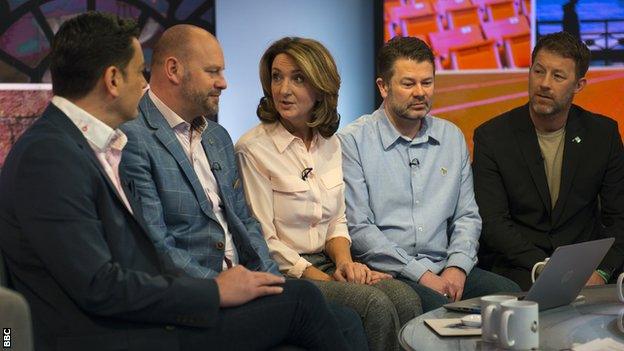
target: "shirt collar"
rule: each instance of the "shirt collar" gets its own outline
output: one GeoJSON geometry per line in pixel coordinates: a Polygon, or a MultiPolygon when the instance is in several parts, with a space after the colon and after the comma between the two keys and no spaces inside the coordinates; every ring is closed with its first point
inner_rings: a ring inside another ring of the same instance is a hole
{"type": "Polygon", "coordinates": [[[183,129],[188,132],[190,129],[192,127],[197,130],[200,134],[206,129],[207,123],[204,117],[200,116],[194,119],[192,124],[188,123],[183,119],[163,102],[149,89],[148,93],[154,104],[159,111],[163,116],[169,125],[173,129],[183,129]]]}
{"type": "Polygon", "coordinates": [[[97,118],[67,99],[60,96],[53,96],[51,102],[67,115],[68,117],[81,132],[90,144],[99,152],[104,152],[110,147],[118,150],[122,150],[128,139],[120,129],[113,129],[97,118]]]}
{"type": "Polygon", "coordinates": [[[422,119],[422,126],[416,137],[412,140],[400,134],[399,132],[391,122],[385,112],[383,103],[375,113],[378,114],[379,128],[382,143],[384,150],[387,150],[397,142],[402,140],[413,145],[425,143],[439,144],[440,139],[439,136],[440,132],[438,124],[433,122],[434,120],[432,116],[428,114],[422,119]]]}
{"type": "MultiPolygon", "coordinates": [[[[293,141],[297,139],[302,140],[292,134],[283,126],[281,122],[277,121],[276,122],[264,125],[268,134],[273,141],[279,153],[283,153],[286,149],[293,141]]],[[[313,137],[310,148],[311,149],[315,146],[318,141],[318,133],[315,129],[313,132],[313,137]]]]}

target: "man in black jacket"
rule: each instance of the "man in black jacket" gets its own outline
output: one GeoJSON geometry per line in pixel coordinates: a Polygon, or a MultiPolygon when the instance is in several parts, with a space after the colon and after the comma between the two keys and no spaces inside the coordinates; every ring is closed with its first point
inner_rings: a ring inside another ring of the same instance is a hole
{"type": "Polygon", "coordinates": [[[592,113],[572,104],[573,97],[583,89],[587,82],[585,76],[588,68],[590,52],[582,42],[567,33],[560,32],[541,37],[532,54],[532,63],[529,74],[529,103],[505,113],[481,125],[474,133],[474,160],[473,165],[476,198],[483,220],[480,259],[484,267],[514,280],[525,290],[531,286],[530,272],[535,264],[550,256],[557,246],[614,236],[616,241],[586,285],[605,284],[622,265],[624,258],[624,153],[617,122],[607,117],[592,113]]]}
{"type": "Polygon", "coordinates": [[[221,273],[211,280],[167,274],[163,269],[169,264],[160,260],[148,234],[133,185],[121,182],[119,163],[126,136],[116,128],[122,123],[136,117],[138,103],[146,84],[142,74],[144,66],[136,23],[107,15],[88,13],[69,20],[62,25],[55,37],[51,55],[51,69],[54,97],[41,118],[23,135],[10,152],[0,178],[0,243],[14,288],[25,297],[31,307],[36,350],[180,350],[265,349],[286,342],[307,348],[343,350],[348,347],[318,290],[310,283],[303,281],[287,281],[270,273],[252,272],[240,265],[221,273]]]}

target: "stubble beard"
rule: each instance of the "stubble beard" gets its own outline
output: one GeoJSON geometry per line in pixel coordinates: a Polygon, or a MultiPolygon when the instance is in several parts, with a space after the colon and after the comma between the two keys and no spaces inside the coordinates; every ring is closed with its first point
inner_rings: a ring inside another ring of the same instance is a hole
{"type": "Polygon", "coordinates": [[[550,103],[544,104],[540,104],[535,101],[536,99],[535,94],[530,100],[531,109],[538,117],[546,119],[552,118],[558,115],[564,111],[566,106],[571,105],[573,96],[568,97],[564,103],[560,103],[554,100],[551,100],[550,103]]]}
{"type": "Polygon", "coordinates": [[[183,99],[193,106],[196,112],[197,116],[203,116],[209,118],[216,116],[218,112],[218,102],[214,104],[210,102],[210,92],[206,93],[190,89],[189,90],[188,85],[182,90],[183,99]]]}
{"type": "Polygon", "coordinates": [[[410,111],[410,107],[411,103],[408,103],[404,105],[391,104],[390,108],[395,116],[399,119],[411,121],[420,120],[424,118],[428,114],[430,110],[430,106],[428,104],[423,115],[415,116],[411,115],[410,111]]]}

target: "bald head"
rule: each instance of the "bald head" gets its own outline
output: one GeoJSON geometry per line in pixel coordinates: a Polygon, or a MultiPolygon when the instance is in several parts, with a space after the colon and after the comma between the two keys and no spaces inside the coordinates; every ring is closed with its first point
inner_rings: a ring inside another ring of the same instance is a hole
{"type": "Polygon", "coordinates": [[[210,46],[219,45],[216,38],[210,33],[202,28],[192,25],[184,24],[180,24],[168,28],[162,35],[156,44],[153,50],[152,63],[152,71],[154,71],[154,67],[163,65],[168,57],[174,57],[182,62],[186,62],[194,51],[195,51],[201,46],[210,46]]]}

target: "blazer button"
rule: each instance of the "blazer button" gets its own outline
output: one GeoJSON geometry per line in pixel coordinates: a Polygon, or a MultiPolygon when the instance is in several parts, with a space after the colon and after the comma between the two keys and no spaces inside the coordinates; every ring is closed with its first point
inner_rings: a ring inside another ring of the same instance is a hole
{"type": "Polygon", "coordinates": [[[220,241],[216,243],[216,248],[219,250],[223,250],[225,246],[223,242],[220,241]]]}

